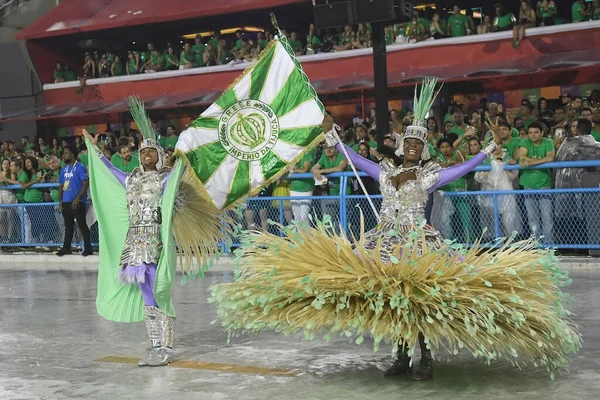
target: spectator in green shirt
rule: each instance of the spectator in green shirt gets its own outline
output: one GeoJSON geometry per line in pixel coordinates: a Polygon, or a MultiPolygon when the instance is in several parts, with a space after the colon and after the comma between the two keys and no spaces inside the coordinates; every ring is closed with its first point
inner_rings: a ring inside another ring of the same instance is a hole
{"type": "Polygon", "coordinates": [[[49,154],[50,150],[50,148],[46,143],[45,139],[42,137],[38,137],[38,145],[40,153],[43,155],[49,154]]]}
{"type": "Polygon", "coordinates": [[[496,16],[494,22],[494,31],[507,31],[512,30],[514,25],[517,21],[513,13],[508,13],[504,11],[503,6],[497,2],[495,12],[496,10],[496,16]]]}
{"type": "MultiPolygon", "coordinates": [[[[314,179],[310,178],[300,179],[292,177],[290,189],[290,197],[312,196],[314,185],[314,179]]],[[[311,205],[311,199],[305,199],[301,200],[291,200],[291,206],[294,220],[299,223],[308,224],[311,205]]],[[[315,161],[316,151],[313,149],[305,154],[293,168],[290,168],[290,173],[308,173],[311,169],[315,161]]],[[[292,219],[287,215],[286,220],[292,219]]]]}
{"type": "MultiPolygon", "coordinates": [[[[48,165],[50,170],[51,178],[50,180],[46,180],[47,183],[58,183],[61,169],[60,160],[55,156],[51,156],[48,160],[48,165]]],[[[50,196],[53,202],[59,203],[59,192],[58,187],[50,188],[50,196]]]]}
{"type": "Polygon", "coordinates": [[[57,63],[54,72],[54,82],[56,83],[63,82],[65,81],[64,76],[64,72],[61,64],[59,63],[57,63]]]}
{"type": "Polygon", "coordinates": [[[65,64],[64,67],[64,74],[63,72],[64,80],[67,81],[73,81],[77,80],[77,76],[73,70],[71,70],[68,64],[65,64]]]}
{"type": "Polygon", "coordinates": [[[160,53],[158,49],[156,49],[152,52],[151,59],[151,63],[152,69],[156,72],[164,71],[166,68],[165,62],[164,55],[160,53]]]}
{"type": "Polygon", "coordinates": [[[355,144],[354,144],[350,147],[356,152],[358,151],[358,147],[360,143],[367,142],[371,148],[376,149],[377,147],[377,142],[370,140],[368,133],[367,127],[363,124],[359,124],[355,126],[356,136],[357,139],[355,144]]]}
{"type": "Polygon", "coordinates": [[[516,160],[520,159],[519,149],[521,142],[520,138],[518,136],[518,130],[517,132],[517,136],[514,135],[514,128],[511,124],[506,121],[501,120],[498,124],[499,130],[497,134],[502,144],[502,148],[506,150],[507,154],[511,157],[506,161],[510,164],[516,164],[516,160]]]}
{"type": "Polygon", "coordinates": [[[125,75],[125,70],[121,61],[121,60],[120,56],[116,55],[113,63],[111,66],[111,75],[114,76],[121,76],[125,75]]]}
{"type": "MultiPolygon", "coordinates": [[[[471,238],[469,236],[472,231],[472,226],[471,209],[468,198],[463,196],[451,196],[450,200],[456,213],[450,214],[452,236],[464,243],[468,243],[471,238]]],[[[443,168],[455,166],[466,162],[460,151],[454,151],[450,137],[440,139],[437,144],[438,154],[436,161],[443,168]]],[[[441,191],[448,192],[467,191],[467,181],[465,177],[462,177],[440,188],[441,191]]]]}
{"type": "Polygon", "coordinates": [[[133,172],[139,165],[139,161],[137,157],[133,157],[132,153],[130,149],[129,145],[120,145],[119,152],[114,155],[111,159],[112,164],[118,169],[124,172],[129,173],[133,172]]]}
{"type": "Polygon", "coordinates": [[[185,43],[184,46],[183,50],[180,55],[180,59],[179,62],[180,66],[179,69],[189,69],[194,67],[194,56],[191,50],[191,47],[189,43],[185,43]]]}
{"type": "Polygon", "coordinates": [[[459,6],[454,5],[453,10],[453,15],[450,16],[448,20],[447,35],[453,37],[458,37],[465,36],[469,33],[469,22],[466,16],[461,14],[461,10],[459,6]]]}
{"type": "MultiPolygon", "coordinates": [[[[39,189],[32,188],[33,185],[42,182],[43,178],[40,171],[38,171],[38,163],[35,157],[29,156],[25,158],[25,167],[18,179],[24,192],[23,197],[23,203],[44,203],[44,197],[43,192],[39,189]]],[[[47,208],[38,205],[36,206],[25,206],[25,211],[30,220],[31,228],[31,238],[26,238],[26,242],[29,243],[36,240],[41,241],[41,237],[43,222],[47,208]]]]}
{"type": "Polygon", "coordinates": [[[301,42],[298,38],[296,32],[291,32],[290,42],[290,46],[291,46],[296,56],[299,56],[303,54],[303,47],[301,42]]]}
{"type": "Polygon", "coordinates": [[[257,42],[261,49],[261,50],[265,49],[269,42],[268,41],[265,37],[265,36],[264,32],[258,32],[257,35],[257,42]]]}
{"type": "MultiPolygon", "coordinates": [[[[519,152],[520,156],[519,160],[521,167],[525,168],[553,161],[555,153],[553,141],[543,137],[543,132],[544,128],[541,123],[535,122],[529,125],[528,132],[529,138],[521,141],[519,152]]],[[[528,195],[525,199],[526,206],[530,228],[538,235],[542,231],[544,236],[543,243],[548,244],[553,243],[553,236],[552,229],[553,225],[552,212],[552,202],[550,197],[544,195],[534,196],[528,195]]],[[[520,173],[519,183],[526,190],[542,190],[551,188],[551,173],[549,169],[525,169],[520,173]]]]}
{"type": "Polygon", "coordinates": [[[593,126],[591,131],[591,135],[593,136],[596,141],[600,142],[600,107],[598,107],[593,110],[592,119],[593,126]]]}
{"type": "Polygon", "coordinates": [[[216,49],[217,48],[219,43],[221,40],[221,35],[219,31],[215,31],[212,38],[208,40],[207,45],[208,47],[209,43],[211,45],[213,49],[216,49]]]}
{"type": "MultiPolygon", "coordinates": [[[[315,175],[315,179],[318,181],[323,181],[323,174],[326,174],[346,171],[347,163],[343,155],[339,154],[335,146],[330,147],[326,147],[325,152],[314,166],[312,167],[311,172],[315,175]]],[[[334,228],[337,228],[339,224],[339,199],[327,199],[325,200],[320,200],[322,216],[329,215],[332,219],[334,228]]],[[[330,196],[340,196],[340,183],[339,179],[330,179],[328,182],[330,196]]],[[[347,187],[347,195],[349,192],[350,187],[347,187]]]]}
{"type": "Polygon", "coordinates": [[[178,70],[180,65],[179,59],[172,46],[168,47],[167,52],[164,57],[165,62],[167,71],[168,70],[178,70]]]}
{"type": "Polygon", "coordinates": [[[78,154],[78,158],[82,165],[83,164],[87,169],[89,165],[89,158],[88,154],[87,147],[85,144],[81,144],[77,146],[78,154]]]}
{"type": "Polygon", "coordinates": [[[311,54],[316,53],[320,50],[322,42],[318,36],[317,37],[315,25],[316,24],[312,23],[309,26],[309,30],[306,39],[307,46],[306,50],[306,54],[311,54]]]}
{"type": "Polygon", "coordinates": [[[589,107],[582,107],[580,111],[580,118],[589,119],[587,120],[592,121],[592,115],[593,113],[591,108],[589,107]]]}
{"type": "Polygon", "coordinates": [[[241,30],[237,30],[235,34],[236,34],[236,38],[235,47],[238,49],[236,50],[241,50],[244,46],[243,37],[243,33],[241,30]]]}
{"type": "Polygon", "coordinates": [[[450,129],[449,133],[455,133],[458,137],[462,137],[464,134],[467,127],[467,126],[464,122],[464,113],[461,109],[457,108],[454,112],[452,117],[453,117],[454,126],[450,129]]]}
{"type": "Polygon", "coordinates": [[[169,125],[167,128],[166,132],[166,136],[160,138],[159,140],[161,147],[166,150],[169,149],[174,149],[176,144],[178,140],[178,136],[175,132],[175,128],[173,125],[169,125]]]}
{"type": "Polygon", "coordinates": [[[524,98],[522,100],[519,113],[518,112],[517,117],[522,119],[525,128],[528,128],[531,123],[535,121],[535,117],[532,114],[534,107],[529,100],[524,98]]]}
{"type": "Polygon", "coordinates": [[[588,11],[590,11],[586,8],[584,0],[575,0],[575,1],[572,6],[572,21],[573,23],[580,22],[584,21],[588,19],[588,11]]]}
{"type": "Polygon", "coordinates": [[[202,41],[202,37],[199,33],[195,38],[195,43],[191,48],[191,50],[193,54],[194,64],[199,67],[204,66],[203,57],[204,52],[206,47],[202,41]]]}
{"type": "Polygon", "coordinates": [[[28,136],[22,136],[21,141],[21,143],[23,147],[24,152],[27,153],[32,150],[32,149],[35,145],[34,143],[30,143],[29,140],[28,136]]]}
{"type": "Polygon", "coordinates": [[[554,0],[538,0],[537,5],[537,15],[539,23],[539,26],[551,26],[556,24],[555,18],[558,12],[556,5],[554,0]]]}

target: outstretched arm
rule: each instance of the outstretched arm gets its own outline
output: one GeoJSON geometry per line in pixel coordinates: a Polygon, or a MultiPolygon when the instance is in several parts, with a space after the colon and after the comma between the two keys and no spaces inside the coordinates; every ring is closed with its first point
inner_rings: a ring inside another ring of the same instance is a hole
{"type": "Polygon", "coordinates": [[[471,171],[485,160],[497,147],[496,143],[492,141],[487,147],[476,155],[471,160],[456,166],[441,169],[439,179],[435,184],[428,188],[428,193],[432,193],[440,187],[444,186],[462,177],[471,171]]]}
{"type": "Polygon", "coordinates": [[[340,153],[345,156],[347,155],[343,151],[342,146],[345,148],[351,161],[356,167],[364,172],[372,178],[379,181],[380,175],[380,165],[359,155],[355,152],[348,146],[341,143],[337,143],[336,147],[340,153]]]}
{"type": "Polygon", "coordinates": [[[345,149],[351,162],[358,168],[375,180],[379,180],[380,176],[380,166],[377,164],[365,158],[360,156],[348,146],[340,143],[339,139],[335,133],[334,135],[334,125],[332,117],[327,114],[324,118],[322,126],[325,133],[325,137],[327,146],[336,146],[339,153],[346,157],[344,150],[345,149]]]}
{"type": "Polygon", "coordinates": [[[94,151],[98,155],[100,159],[104,164],[121,184],[125,187],[128,174],[117,169],[104,155],[96,145],[99,137],[92,137],[84,128],[82,131],[86,139],[88,139],[86,142],[86,146],[88,147],[88,151],[94,151]],[[92,148],[88,145],[91,144],[92,148]]]}

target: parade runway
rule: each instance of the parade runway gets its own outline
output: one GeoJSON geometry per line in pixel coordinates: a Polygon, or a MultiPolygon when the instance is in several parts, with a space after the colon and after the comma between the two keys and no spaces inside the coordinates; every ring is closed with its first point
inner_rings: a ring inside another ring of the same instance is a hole
{"type": "Polygon", "coordinates": [[[320,340],[305,342],[299,336],[285,337],[269,332],[256,336],[235,337],[230,343],[216,320],[215,307],[207,302],[210,284],[232,280],[232,272],[212,272],[203,280],[197,280],[184,286],[175,285],[174,300],[178,317],[175,328],[175,363],[167,368],[140,368],[135,364],[148,345],[144,323],[120,324],[107,321],[98,316],[95,308],[96,272],[43,271],[43,265],[31,265],[35,270],[26,271],[28,265],[19,265],[19,271],[3,268],[0,272],[0,400],[58,399],[118,400],[133,399],[267,400],[308,399],[339,400],[356,399],[462,399],[545,399],[569,400],[599,398],[600,387],[600,268],[584,267],[568,269],[574,283],[566,290],[574,297],[567,307],[577,315],[573,318],[580,326],[584,342],[582,349],[573,359],[570,369],[551,381],[546,371],[538,369],[519,370],[504,361],[487,366],[466,352],[453,357],[441,352],[436,360],[434,381],[414,382],[407,377],[384,378],[380,371],[392,362],[391,347],[383,346],[379,353],[373,353],[367,341],[358,347],[351,339],[339,338],[328,343],[320,340]]]}

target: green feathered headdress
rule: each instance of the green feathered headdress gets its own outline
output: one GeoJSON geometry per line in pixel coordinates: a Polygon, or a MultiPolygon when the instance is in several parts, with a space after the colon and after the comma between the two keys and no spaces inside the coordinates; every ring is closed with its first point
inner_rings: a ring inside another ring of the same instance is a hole
{"type": "MultiPolygon", "coordinates": [[[[427,137],[428,132],[426,122],[427,115],[432,107],[436,97],[441,89],[435,90],[438,79],[434,77],[432,78],[425,78],[420,88],[416,87],[414,96],[413,123],[407,127],[404,135],[404,139],[413,138],[420,140],[425,145],[421,156],[423,160],[428,161],[431,156],[429,152],[427,137]]],[[[404,156],[404,140],[402,140],[396,153],[398,156],[404,156]]]]}
{"type": "Polygon", "coordinates": [[[157,136],[156,132],[148,115],[145,109],[144,104],[137,96],[131,96],[127,99],[130,110],[130,112],[140,132],[144,139],[151,139],[157,142],[157,136]]]}
{"type": "MultiPolygon", "coordinates": [[[[156,150],[158,155],[158,161],[156,167],[158,171],[162,170],[165,166],[166,157],[164,151],[158,141],[157,135],[152,123],[145,109],[143,102],[137,96],[131,96],[127,99],[131,114],[143,138],[139,147],[140,152],[145,148],[151,148],[156,150]]],[[[140,158],[140,167],[143,172],[144,169],[141,157],[140,158]]]]}
{"type": "Polygon", "coordinates": [[[414,99],[414,110],[413,114],[415,121],[425,121],[429,112],[432,107],[437,96],[442,87],[436,92],[435,88],[439,79],[433,77],[424,79],[419,91],[418,87],[415,88],[414,99]]]}

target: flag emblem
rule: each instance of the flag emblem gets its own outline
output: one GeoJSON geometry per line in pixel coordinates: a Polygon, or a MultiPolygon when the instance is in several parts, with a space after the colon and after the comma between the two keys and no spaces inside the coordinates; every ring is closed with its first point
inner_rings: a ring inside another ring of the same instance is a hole
{"type": "Polygon", "coordinates": [[[258,100],[245,100],[236,103],[227,109],[220,118],[219,125],[219,140],[228,154],[241,161],[258,161],[265,157],[277,143],[279,134],[279,121],[274,111],[266,104],[258,100]]]}

